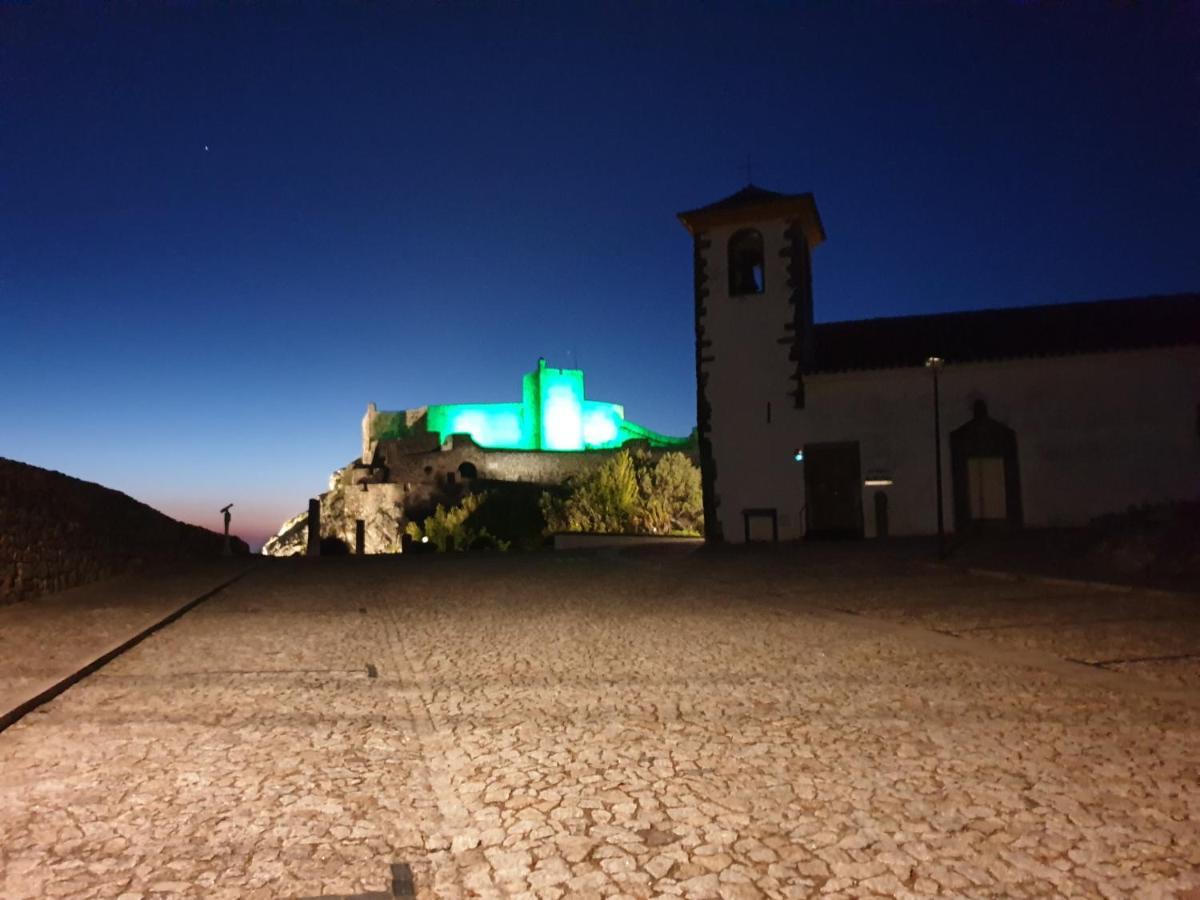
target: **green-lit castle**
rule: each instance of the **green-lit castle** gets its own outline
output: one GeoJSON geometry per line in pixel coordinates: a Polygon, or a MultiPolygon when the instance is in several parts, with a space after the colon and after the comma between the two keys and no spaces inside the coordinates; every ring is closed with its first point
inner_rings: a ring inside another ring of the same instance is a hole
{"type": "MultiPolygon", "coordinates": [[[[667,437],[625,420],[622,405],[585,398],[583,370],[551,368],[540,359],[536,368],[523,376],[521,402],[446,404],[401,411],[380,411],[370,403],[362,422],[362,457],[332,475],[330,489],[319,498],[320,534],[364,554],[398,552],[407,520],[421,517],[439,503],[451,503],[475,482],[508,483],[508,490],[532,490],[535,498],[542,487],[553,486],[596,467],[626,445],[654,454],[678,450],[695,457],[694,437],[667,437]]],[[[292,519],[264,547],[264,553],[281,556],[303,551],[308,517],[304,513],[292,519]]]]}
{"type": "Polygon", "coordinates": [[[363,463],[371,463],[378,443],[436,434],[440,445],[453,435],[468,435],[477,446],[490,450],[573,451],[618,449],[630,440],[645,441],[652,448],[680,448],[688,445],[690,438],[675,438],[662,435],[625,420],[621,404],[586,399],[583,370],[549,368],[541,358],[536,369],[523,375],[522,401],[507,403],[477,403],[436,405],[400,412],[381,412],[370,404],[363,422],[363,463]]]}

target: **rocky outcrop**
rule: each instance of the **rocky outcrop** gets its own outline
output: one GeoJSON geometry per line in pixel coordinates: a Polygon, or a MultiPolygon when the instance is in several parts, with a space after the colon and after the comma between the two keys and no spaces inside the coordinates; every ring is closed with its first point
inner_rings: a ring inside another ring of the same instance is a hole
{"type": "MultiPolygon", "coordinates": [[[[404,521],[404,503],[406,495],[417,496],[412,487],[383,481],[381,471],[355,461],[331,475],[328,491],[320,495],[322,553],[327,553],[333,548],[340,548],[340,552],[353,551],[356,545],[358,521],[363,521],[365,551],[372,554],[400,553],[404,521]]],[[[285,522],[276,535],[265,542],[261,551],[264,555],[281,557],[301,555],[307,552],[308,529],[308,514],[306,510],[285,522]]]]}
{"type": "Polygon", "coordinates": [[[262,548],[261,553],[267,556],[284,557],[302,555],[307,551],[308,512],[306,511],[285,522],[277,534],[266,541],[262,548]]]}
{"type": "MultiPolygon", "coordinates": [[[[52,471],[0,457],[0,603],[13,602],[82,584],[152,562],[217,557],[223,552],[223,535],[178,521],[118,491],[52,471]]],[[[236,538],[231,541],[234,553],[248,553],[248,545],[236,538]]]]}

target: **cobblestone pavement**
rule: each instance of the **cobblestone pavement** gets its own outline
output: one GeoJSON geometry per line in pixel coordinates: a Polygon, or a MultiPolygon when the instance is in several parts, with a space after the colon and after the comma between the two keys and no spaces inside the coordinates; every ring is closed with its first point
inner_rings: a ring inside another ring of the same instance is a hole
{"type": "Polygon", "coordinates": [[[1143,658],[1166,648],[1195,652],[1200,636],[1188,602],[978,578],[842,549],[781,554],[613,555],[448,559],[279,561],[260,568],[0,735],[0,896],[267,897],[347,894],[385,890],[391,862],[411,864],[419,897],[803,897],[808,896],[1171,897],[1200,888],[1200,706],[1174,684],[1058,660],[1046,650],[1107,659],[1110,645],[1143,658]],[[1087,621],[1121,617],[1123,626],[1089,644],[1087,621]],[[1044,640],[1003,641],[1032,622],[1047,623],[1044,640]]]}
{"type": "Polygon", "coordinates": [[[184,564],[175,569],[150,571],[116,577],[29,601],[0,606],[0,727],[7,723],[8,716],[50,688],[199,597],[237,577],[251,564],[247,559],[184,564]]]}

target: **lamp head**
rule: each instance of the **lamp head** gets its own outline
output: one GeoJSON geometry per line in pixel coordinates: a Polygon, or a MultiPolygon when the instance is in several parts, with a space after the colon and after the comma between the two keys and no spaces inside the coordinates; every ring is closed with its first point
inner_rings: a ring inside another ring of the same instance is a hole
{"type": "Polygon", "coordinates": [[[943,358],[934,356],[930,356],[924,363],[925,367],[934,371],[939,371],[943,369],[945,362],[943,358]]]}

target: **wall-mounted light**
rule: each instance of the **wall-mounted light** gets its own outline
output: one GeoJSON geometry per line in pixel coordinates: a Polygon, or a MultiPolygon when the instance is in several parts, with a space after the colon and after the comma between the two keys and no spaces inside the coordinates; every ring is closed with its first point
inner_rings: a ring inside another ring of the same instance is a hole
{"type": "Polygon", "coordinates": [[[888,478],[869,478],[864,481],[865,486],[879,487],[888,486],[892,486],[894,483],[892,479],[888,478]]]}
{"type": "Polygon", "coordinates": [[[804,462],[804,453],[802,449],[798,448],[793,451],[793,457],[794,461],[799,462],[804,462]]]}

